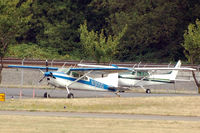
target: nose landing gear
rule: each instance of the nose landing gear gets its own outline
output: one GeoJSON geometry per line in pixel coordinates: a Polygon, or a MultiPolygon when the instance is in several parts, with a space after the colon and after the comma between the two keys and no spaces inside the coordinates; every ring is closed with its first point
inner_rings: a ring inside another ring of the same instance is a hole
{"type": "Polygon", "coordinates": [[[149,94],[151,93],[151,90],[150,89],[146,89],[146,93],[149,94]]]}
{"type": "Polygon", "coordinates": [[[50,93],[49,95],[46,91],[44,94],[44,98],[50,98],[50,93]]]}

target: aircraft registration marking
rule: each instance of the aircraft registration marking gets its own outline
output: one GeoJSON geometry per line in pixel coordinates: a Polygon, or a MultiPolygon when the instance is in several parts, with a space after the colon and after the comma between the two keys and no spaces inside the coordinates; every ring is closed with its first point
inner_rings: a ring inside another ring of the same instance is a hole
{"type": "Polygon", "coordinates": [[[93,80],[91,80],[92,85],[98,88],[104,88],[104,84],[101,83],[97,81],[93,80]]]}

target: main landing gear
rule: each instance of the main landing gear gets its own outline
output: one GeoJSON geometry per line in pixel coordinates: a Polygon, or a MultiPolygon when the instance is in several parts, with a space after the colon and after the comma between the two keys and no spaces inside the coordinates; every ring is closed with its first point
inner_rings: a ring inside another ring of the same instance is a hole
{"type": "Polygon", "coordinates": [[[44,98],[49,98],[50,97],[50,93],[49,95],[46,91],[44,94],[44,98]]]}
{"type": "Polygon", "coordinates": [[[143,89],[144,89],[147,94],[150,94],[151,92],[151,90],[150,89],[146,89],[142,86],[139,86],[143,89]]]}
{"type": "Polygon", "coordinates": [[[67,96],[67,98],[74,98],[74,94],[73,93],[69,93],[67,96]]]}
{"type": "Polygon", "coordinates": [[[66,86],[67,94],[67,98],[74,98],[74,94],[69,91],[68,86],[66,86]]]}

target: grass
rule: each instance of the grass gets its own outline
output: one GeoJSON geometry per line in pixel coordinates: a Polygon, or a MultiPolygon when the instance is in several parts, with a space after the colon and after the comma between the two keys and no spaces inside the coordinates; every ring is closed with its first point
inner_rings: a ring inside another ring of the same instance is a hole
{"type": "MultiPolygon", "coordinates": [[[[130,114],[143,114],[166,115],[191,116],[200,116],[200,96],[187,96],[181,97],[148,97],[126,98],[94,98],[72,99],[21,99],[7,100],[4,102],[0,102],[0,110],[16,110],[39,111],[62,111],[85,112],[115,113],[130,114]]],[[[62,132],[79,133],[121,133],[121,132],[126,133],[134,132],[141,133],[155,133],[159,132],[166,133],[174,132],[179,133],[186,133],[190,132],[194,133],[198,133],[200,129],[200,123],[197,121],[191,121],[149,120],[138,120],[103,118],[91,118],[69,117],[43,116],[33,116],[11,115],[1,115],[0,127],[0,133],[14,133],[41,132],[45,133],[50,132],[58,133],[62,132]]]]}
{"type": "Polygon", "coordinates": [[[90,112],[107,113],[111,113],[134,114],[146,114],[159,115],[192,116],[200,116],[200,97],[198,96],[186,96],[180,97],[182,96],[178,97],[148,97],[126,98],[93,98],[71,99],[22,99],[6,100],[5,102],[1,102],[0,105],[0,110],[16,110],[39,111],[59,111],[80,112],[90,112]]]}
{"type": "Polygon", "coordinates": [[[199,122],[183,121],[166,121],[158,120],[160,121],[150,120],[136,120],[116,119],[112,119],[90,118],[80,118],[74,117],[76,118],[66,117],[54,117],[32,116],[26,116],[8,115],[4,115],[6,116],[1,116],[0,128],[0,132],[5,133],[14,133],[12,132],[19,133],[35,132],[34,133],[40,132],[47,133],[51,132],[58,133],[62,132],[71,133],[108,133],[106,132],[113,133],[122,133],[120,132],[127,133],[133,132],[142,133],[158,133],[156,132],[168,133],[172,132],[179,133],[186,133],[190,132],[194,133],[198,133],[200,129],[200,125],[199,122]]]}

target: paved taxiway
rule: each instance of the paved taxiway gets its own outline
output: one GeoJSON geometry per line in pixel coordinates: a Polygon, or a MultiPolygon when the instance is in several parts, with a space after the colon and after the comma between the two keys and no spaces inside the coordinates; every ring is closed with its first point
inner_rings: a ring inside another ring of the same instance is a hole
{"type": "Polygon", "coordinates": [[[67,112],[37,112],[19,111],[0,111],[0,115],[14,115],[31,116],[41,116],[58,117],[74,117],[91,118],[104,118],[121,119],[125,119],[142,120],[162,120],[179,121],[200,121],[200,117],[184,116],[170,116],[152,115],[143,115],[125,114],[119,114],[101,113],[85,113],[67,112]]]}
{"type": "MultiPolygon", "coordinates": [[[[41,98],[43,97],[45,92],[49,92],[47,93],[50,94],[51,98],[66,98],[67,94],[66,90],[64,89],[32,89],[28,88],[24,89],[16,88],[0,88],[0,93],[4,93],[6,94],[6,98],[8,99],[13,97],[14,98],[19,98],[20,94],[20,89],[22,93],[22,98],[32,98],[34,94],[35,98],[41,98]]],[[[116,95],[112,92],[108,92],[90,91],[72,90],[71,92],[74,94],[75,98],[87,98],[104,97],[116,97],[116,95]]],[[[120,96],[123,97],[144,97],[169,96],[196,96],[199,94],[177,94],[173,93],[159,94],[153,94],[140,93],[126,92],[124,93],[120,93],[120,96]]]]}

